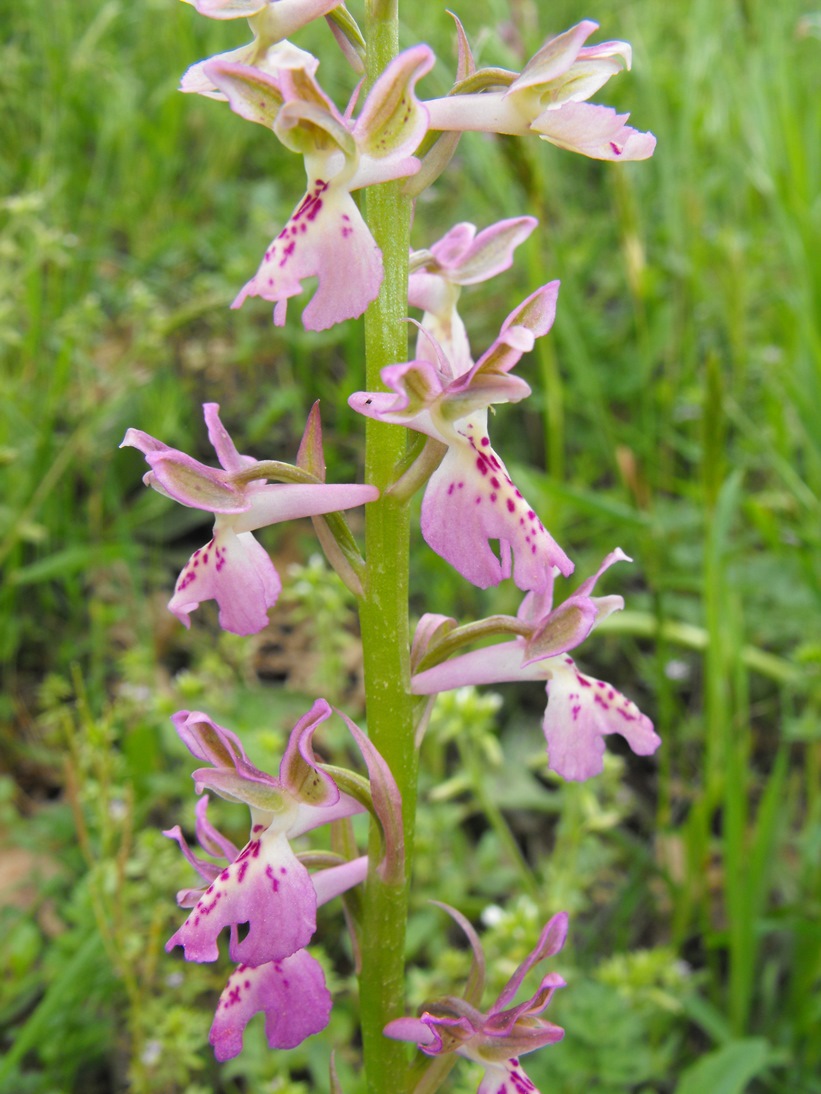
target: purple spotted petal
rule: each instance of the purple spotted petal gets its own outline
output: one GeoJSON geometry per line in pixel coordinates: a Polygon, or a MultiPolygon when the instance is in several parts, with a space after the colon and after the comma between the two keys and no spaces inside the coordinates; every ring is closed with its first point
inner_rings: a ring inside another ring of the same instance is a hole
{"type": "Polygon", "coordinates": [[[177,945],[183,946],[186,959],[201,962],[215,961],[218,955],[217,939],[225,927],[232,927],[229,950],[232,961],[257,966],[286,957],[307,945],[315,931],[317,898],[307,870],[296,858],[284,834],[269,830],[249,842],[234,862],[224,869],[202,896],[182,926],[168,941],[165,949],[170,952],[177,945]],[[248,923],[247,935],[240,940],[236,927],[248,923]]]}
{"type": "Polygon", "coordinates": [[[316,276],[320,284],[301,317],[307,330],[322,330],[346,319],[359,317],[378,293],[383,273],[381,253],[345,185],[316,179],[284,228],[268,248],[258,272],[239,293],[231,307],[239,308],[248,296],[258,296],[275,303],[274,321],[279,327],[285,323],[288,299],[302,292],[304,278],[316,276]]]}
{"type": "Polygon", "coordinates": [[[567,102],[558,110],[547,110],[534,120],[530,129],[547,141],[567,150],[578,152],[588,157],[603,160],[643,160],[653,155],[657,139],[650,133],[641,132],[625,124],[630,114],[618,114],[612,108],[585,103],[567,102]]]}
{"type": "Polygon", "coordinates": [[[451,446],[426,488],[421,510],[421,529],[426,542],[468,580],[483,589],[512,575],[518,588],[525,590],[543,587],[552,565],[568,576],[573,570],[573,563],[546,530],[512,481],[503,463],[494,452],[477,414],[477,423],[466,419],[459,431],[466,435],[465,443],[451,446]],[[490,539],[500,542],[500,558],[490,548],[490,539]]]}
{"type": "Polygon", "coordinates": [[[224,630],[243,635],[256,633],[268,625],[267,610],[275,604],[281,589],[281,582],[269,555],[249,531],[237,535],[230,527],[215,525],[215,536],[206,546],[194,552],[179,577],[168,607],[186,627],[190,626],[189,616],[204,600],[215,599],[219,606],[219,624],[224,630]]]}
{"type": "Polygon", "coordinates": [[[580,673],[570,657],[564,656],[550,663],[552,674],[547,686],[549,700],[544,720],[544,730],[547,741],[550,767],[567,780],[582,781],[600,773],[603,767],[604,736],[616,732],[625,738],[633,752],[639,755],[650,755],[658,748],[661,742],[650,721],[634,703],[608,684],[580,673]]]}
{"type": "Polygon", "coordinates": [[[217,1059],[223,1061],[235,1057],[241,1051],[244,1028],[257,1012],[265,1013],[265,1033],[270,1048],[293,1048],[311,1035],[324,1029],[330,1017],[331,1001],[321,966],[307,951],[301,950],[282,960],[254,967],[241,964],[230,977],[218,1003],[209,1038],[217,1059]]]}
{"type": "Polygon", "coordinates": [[[538,1089],[525,1073],[517,1058],[513,1058],[503,1064],[487,1066],[483,1077],[477,1090],[477,1094],[539,1094],[538,1089]]]}

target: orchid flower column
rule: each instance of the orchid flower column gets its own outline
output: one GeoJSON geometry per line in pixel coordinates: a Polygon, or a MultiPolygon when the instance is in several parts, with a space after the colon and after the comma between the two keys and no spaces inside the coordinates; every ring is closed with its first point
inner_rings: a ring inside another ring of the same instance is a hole
{"type": "MultiPolygon", "coordinates": [[[[389,885],[372,869],[369,875],[362,936],[361,1023],[368,1087],[375,1093],[400,1088],[407,1069],[405,1047],[383,1036],[385,1021],[403,1014],[405,969],[404,954],[417,787],[417,766],[410,689],[408,603],[409,581],[409,503],[383,493],[397,464],[405,456],[407,431],[401,427],[367,419],[365,470],[366,482],[380,488],[380,499],[366,508],[366,556],[368,563],[360,614],[367,693],[368,735],[389,765],[402,795],[407,874],[402,885],[389,885]]],[[[364,216],[382,253],[385,273],[379,294],[365,312],[366,372],[368,390],[382,390],[381,369],[407,359],[407,297],[411,199],[401,193],[401,180],[367,189],[364,216]]],[[[372,86],[398,52],[398,0],[368,0],[367,85],[372,86]]]]}

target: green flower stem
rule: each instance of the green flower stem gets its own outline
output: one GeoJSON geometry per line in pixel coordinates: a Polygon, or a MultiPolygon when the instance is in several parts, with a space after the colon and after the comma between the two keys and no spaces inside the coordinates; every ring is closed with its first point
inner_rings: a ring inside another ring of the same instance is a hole
{"type": "MultiPolygon", "coordinates": [[[[361,945],[362,965],[360,985],[361,1017],[367,1088],[373,1094],[403,1091],[407,1081],[407,1048],[383,1036],[386,1022],[404,1013],[405,937],[416,800],[417,764],[409,680],[408,578],[409,558],[409,503],[384,494],[406,452],[406,429],[370,420],[366,424],[366,481],[380,488],[381,499],[366,506],[366,567],[360,613],[364,658],[368,734],[392,771],[402,797],[406,852],[405,885],[386,884],[375,871],[381,846],[378,831],[371,832],[371,867],[365,888],[361,945]]],[[[380,293],[365,315],[367,390],[384,390],[379,374],[386,365],[407,360],[407,288],[411,201],[402,195],[400,183],[385,183],[367,191],[365,217],[384,258],[385,276],[380,293]]],[[[398,52],[398,14],[395,0],[370,0],[368,16],[367,84],[371,85],[398,52]]]]}

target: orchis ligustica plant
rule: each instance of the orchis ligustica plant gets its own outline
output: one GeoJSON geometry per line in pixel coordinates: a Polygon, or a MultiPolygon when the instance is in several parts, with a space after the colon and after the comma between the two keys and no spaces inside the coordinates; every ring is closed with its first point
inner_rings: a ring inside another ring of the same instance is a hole
{"type": "Polygon", "coordinates": [[[526,1002],[513,1001],[534,965],[560,952],[567,933],[567,915],[554,908],[540,938],[488,1011],[480,1010],[486,963],[475,930],[463,914],[447,907],[474,950],[466,992],[423,1003],[417,1018],[406,1016],[404,963],[421,739],[434,696],[449,689],[510,681],[543,680],[549,697],[543,726],[551,769],[566,780],[585,780],[601,772],[606,735],[621,734],[635,754],[649,757],[660,743],[649,719],[616,687],[583,673],[570,655],[623,600],[619,595],[594,596],[595,583],[625,554],[617,547],[572,594],[553,607],[554,586],[574,573],[574,562],[515,484],[489,439],[489,410],[529,396],[527,354],[551,331],[559,302],[559,280],[545,281],[505,318],[491,346],[475,358],[462,309],[462,289],[504,274],[538,222],[526,214],[480,227],[464,220],[430,243],[420,194],[447,169],[463,133],[527,135],[598,160],[641,160],[653,154],[656,138],[627,126],[627,116],[588,101],[613,76],[631,65],[631,47],[618,41],[587,45],[598,25],[587,20],[546,41],[518,73],[495,67],[478,68],[462,24],[456,19],[458,55],[449,94],[424,96],[435,55],[425,43],[398,51],[398,0],[368,0],[363,28],[339,0],[189,0],[198,13],[216,20],[248,19],[252,42],[192,65],[181,88],[218,101],[303,159],[308,188],[233,304],[258,296],[274,304],[274,325],[286,325],[288,301],[317,279],[301,318],[306,331],[323,330],[365,314],[365,385],[348,400],[365,422],[364,484],[327,484],[317,404],[310,413],[295,465],[240,454],[210,401],[203,411],[220,467],[209,466],[133,427],[122,440],[146,458],[145,484],[181,504],[213,515],[213,537],[192,555],[177,581],[168,607],[185,626],[203,601],[217,601],[220,628],[248,636],[264,629],[281,590],[281,581],[268,552],[252,533],[289,519],[310,516],[329,562],[357,598],[363,651],[367,733],[339,711],[367,771],[327,763],[314,750],[314,737],[333,712],[322,698],[294,725],[275,777],[250,763],[240,736],[200,712],[179,711],[172,721],[195,760],[194,786],[250,810],[249,841],[240,849],[207,818],[208,795],[199,797],[193,828],[201,853],[193,852],[180,824],[168,831],[204,884],[177,894],[188,915],[166,944],[192,962],[214,962],[225,929],[233,969],[218,1003],[209,1038],[219,1061],[238,1055],[247,1023],[260,1011],[271,1048],[292,1047],[327,1027],[333,1002],[320,964],[311,952],[319,906],[341,895],[358,975],[364,1081],[370,1094],[433,1093],[458,1054],[482,1065],[478,1094],[536,1091],[518,1056],[561,1040],[563,1029],[540,1017],[563,978],[549,971],[526,1002]],[[421,617],[412,643],[408,619],[410,518],[414,493],[421,490],[421,537],[464,578],[482,590],[510,579],[525,594],[516,616],[495,615],[459,626],[433,607],[421,617]],[[352,68],[347,104],[339,107],[316,79],[320,60],[289,40],[308,24],[323,18],[352,68]],[[341,511],[365,507],[364,553],[341,511]],[[432,1062],[408,1070],[404,1041],[413,1041],[432,1062]],[[369,817],[367,847],[361,847],[360,815],[369,817]],[[414,356],[408,360],[409,322],[416,325],[414,356]],[[307,849],[302,840],[320,829],[323,842],[307,849]]]}

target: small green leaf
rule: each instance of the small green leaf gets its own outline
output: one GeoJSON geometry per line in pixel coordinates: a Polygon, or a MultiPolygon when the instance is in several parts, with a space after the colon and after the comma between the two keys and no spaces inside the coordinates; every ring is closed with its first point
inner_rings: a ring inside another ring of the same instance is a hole
{"type": "Polygon", "coordinates": [[[749,1038],[731,1042],[701,1058],[683,1073],[676,1088],[676,1094],[743,1094],[751,1080],[758,1075],[767,1067],[770,1060],[770,1045],[764,1038],[749,1038]]]}

